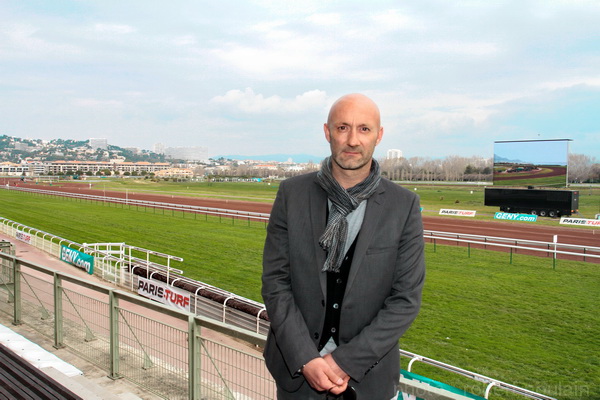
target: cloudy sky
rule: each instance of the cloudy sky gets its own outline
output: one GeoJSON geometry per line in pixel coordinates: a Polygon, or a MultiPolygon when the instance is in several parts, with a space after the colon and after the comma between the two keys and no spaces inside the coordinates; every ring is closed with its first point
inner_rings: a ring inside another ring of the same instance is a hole
{"type": "Polygon", "coordinates": [[[375,154],[383,156],[388,148],[401,149],[405,156],[442,157],[452,155],[492,157],[494,140],[573,138],[569,150],[600,158],[600,2],[595,0],[438,1],[264,0],[233,1],[5,0],[0,2],[0,134],[35,139],[70,139],[107,138],[112,145],[150,149],[159,142],[169,146],[207,146],[210,156],[228,154],[260,155],[273,153],[326,155],[329,150],[321,129],[331,102],[347,92],[363,92],[380,104],[385,135],[375,154]]]}

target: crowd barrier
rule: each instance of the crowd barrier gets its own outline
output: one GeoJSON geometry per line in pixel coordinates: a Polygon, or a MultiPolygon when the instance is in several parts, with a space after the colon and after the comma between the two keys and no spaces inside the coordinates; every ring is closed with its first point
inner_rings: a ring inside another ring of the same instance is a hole
{"type": "Polygon", "coordinates": [[[264,346],[264,336],[211,319],[176,310],[127,292],[85,280],[0,252],[0,311],[11,316],[13,324],[26,324],[52,340],[56,348],[68,347],[71,351],[105,371],[113,379],[124,378],[161,397],[171,399],[275,399],[274,384],[258,351],[244,351],[205,336],[207,329],[243,341],[248,349],[264,346]]]}
{"type": "MultiPolygon", "coordinates": [[[[55,348],[68,348],[74,353],[105,371],[113,379],[127,379],[147,391],[167,399],[243,400],[275,399],[275,385],[258,350],[264,347],[266,337],[231,325],[168,307],[127,292],[79,278],[18,258],[3,248],[0,252],[0,312],[9,315],[15,325],[26,324],[53,341],[55,348]],[[241,342],[246,351],[207,337],[205,331],[213,331],[241,342]]],[[[556,400],[550,397],[401,350],[401,356],[410,358],[408,370],[418,361],[439,367],[487,384],[484,396],[487,400],[492,388],[500,388],[535,400],[556,400]]],[[[401,380],[400,387],[407,393],[414,393],[423,399],[467,400],[466,396],[449,392],[440,395],[439,389],[408,380],[401,380]]]]}

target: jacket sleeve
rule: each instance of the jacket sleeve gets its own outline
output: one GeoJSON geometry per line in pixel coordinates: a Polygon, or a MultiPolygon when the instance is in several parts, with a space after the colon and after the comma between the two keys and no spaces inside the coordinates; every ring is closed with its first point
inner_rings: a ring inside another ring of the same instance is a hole
{"type": "Polygon", "coordinates": [[[418,197],[414,195],[398,245],[396,260],[391,290],[374,319],[347,343],[342,344],[334,351],[332,355],[340,367],[354,379],[359,382],[389,351],[397,351],[399,340],[415,319],[419,311],[421,302],[421,294],[425,276],[424,246],[422,221],[418,197]]]}
{"type": "Polygon", "coordinates": [[[309,361],[319,356],[318,351],[311,337],[305,321],[296,303],[292,289],[292,283],[288,229],[288,211],[285,180],[280,187],[270,215],[263,255],[262,294],[270,321],[270,334],[274,336],[278,349],[281,353],[291,377],[297,376],[297,371],[309,361]]]}

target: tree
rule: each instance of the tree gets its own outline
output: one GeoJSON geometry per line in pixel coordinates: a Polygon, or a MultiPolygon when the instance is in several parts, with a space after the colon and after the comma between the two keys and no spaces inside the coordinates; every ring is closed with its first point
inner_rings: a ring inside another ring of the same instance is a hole
{"type": "Polygon", "coordinates": [[[568,158],[568,181],[574,183],[578,183],[589,182],[593,180],[593,176],[594,166],[597,165],[597,160],[593,157],[588,156],[583,154],[579,154],[571,153],[568,158]]]}

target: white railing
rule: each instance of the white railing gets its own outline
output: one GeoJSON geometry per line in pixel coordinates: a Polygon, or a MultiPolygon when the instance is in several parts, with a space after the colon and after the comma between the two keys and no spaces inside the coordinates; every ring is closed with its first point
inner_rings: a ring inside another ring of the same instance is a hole
{"type": "Polygon", "coordinates": [[[152,208],[175,212],[183,212],[230,218],[247,219],[253,221],[260,221],[267,222],[269,218],[269,214],[245,211],[189,205],[182,204],[141,200],[127,198],[114,197],[57,191],[11,186],[0,186],[0,189],[13,190],[46,195],[72,198],[97,202],[103,202],[120,204],[132,207],[143,207],[152,208]]]}
{"type": "Polygon", "coordinates": [[[400,356],[410,358],[406,371],[411,372],[412,367],[415,362],[420,362],[437,367],[444,370],[455,373],[487,385],[484,394],[484,398],[488,400],[491,389],[495,387],[533,399],[540,400],[557,400],[554,398],[525,389],[476,373],[447,364],[436,360],[403,350],[400,350],[400,356]]]}
{"type": "MultiPolygon", "coordinates": [[[[132,291],[136,291],[139,283],[139,277],[135,270],[143,270],[147,277],[151,279],[156,274],[163,274],[172,286],[179,282],[186,283],[194,287],[191,297],[192,305],[197,315],[207,317],[261,334],[268,333],[269,324],[265,317],[265,308],[263,304],[254,301],[205,283],[182,276],[182,271],[155,263],[148,263],[142,259],[135,263],[131,263],[127,256],[123,258],[108,254],[103,250],[96,249],[93,244],[87,245],[78,243],[22,224],[0,216],[0,231],[11,237],[17,238],[19,231],[28,233],[31,237],[27,243],[60,259],[61,244],[95,256],[94,274],[105,280],[132,291]],[[200,291],[213,297],[226,299],[222,302],[216,301],[201,295],[200,291]],[[234,301],[242,307],[232,307],[229,303],[234,301]],[[122,267],[129,264],[129,271],[122,267]],[[241,311],[246,308],[254,312],[241,311]]],[[[139,250],[151,251],[143,249],[135,248],[139,250]]]]}
{"type": "Polygon", "coordinates": [[[584,245],[578,245],[558,242],[558,235],[556,235],[553,242],[549,242],[501,237],[486,236],[460,233],[455,233],[436,231],[430,231],[426,230],[424,233],[425,240],[435,244],[438,240],[447,243],[461,243],[468,246],[473,245],[485,248],[489,247],[497,249],[507,249],[511,252],[521,250],[537,255],[544,253],[548,256],[552,256],[555,260],[560,255],[581,257],[582,261],[586,261],[590,258],[595,261],[600,261],[600,247],[584,245]]]}

